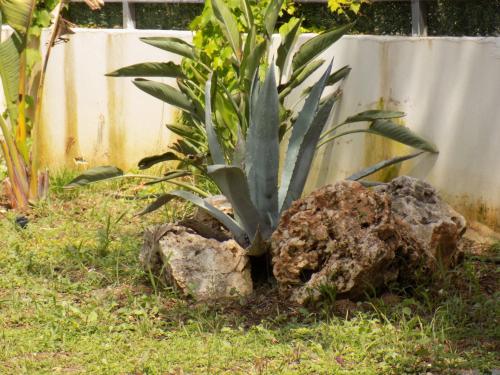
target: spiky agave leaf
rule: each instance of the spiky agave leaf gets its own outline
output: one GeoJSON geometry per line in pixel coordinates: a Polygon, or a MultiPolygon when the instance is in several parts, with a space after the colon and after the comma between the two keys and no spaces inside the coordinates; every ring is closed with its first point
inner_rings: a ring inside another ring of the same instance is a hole
{"type": "Polygon", "coordinates": [[[258,211],[268,218],[272,224],[276,222],[278,217],[278,198],[277,194],[279,162],[279,127],[280,123],[279,112],[279,102],[275,76],[275,65],[271,64],[254,106],[250,114],[250,124],[247,135],[246,146],[245,166],[251,198],[258,211]]]}
{"type": "Polygon", "coordinates": [[[247,181],[243,170],[238,167],[222,165],[212,165],[207,167],[208,174],[212,178],[231,204],[237,219],[242,225],[250,240],[254,237],[259,226],[268,235],[270,235],[270,226],[262,211],[259,211],[252,201],[247,181]]]}
{"type": "Polygon", "coordinates": [[[186,191],[176,190],[162,195],[137,215],[143,215],[155,211],[171,201],[173,199],[180,198],[192,203],[202,209],[222,223],[233,235],[238,243],[243,246],[247,246],[248,241],[246,232],[235,220],[212,205],[208,203],[200,197],[186,191]]]}
{"type": "Polygon", "coordinates": [[[327,118],[333,105],[333,101],[328,102],[323,106],[319,116],[317,116],[321,98],[327,80],[330,74],[332,64],[330,64],[318,82],[314,85],[301,110],[293,126],[291,136],[288,145],[284,164],[279,192],[279,202],[280,212],[289,207],[292,201],[299,198],[303,189],[318,140],[327,118]],[[307,158],[303,159],[305,153],[307,154],[307,158]]]}

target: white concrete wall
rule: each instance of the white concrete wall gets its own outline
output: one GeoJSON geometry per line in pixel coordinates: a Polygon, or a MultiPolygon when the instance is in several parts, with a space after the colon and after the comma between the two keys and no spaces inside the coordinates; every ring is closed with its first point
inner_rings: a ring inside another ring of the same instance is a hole
{"type": "MultiPolygon", "coordinates": [[[[132,78],[107,78],[105,74],[125,66],[141,62],[170,60],[180,62],[179,57],[140,42],[139,37],[173,34],[168,32],[125,30],[107,30],[77,29],[75,34],[69,37],[69,42],[57,44],[53,49],[46,79],[41,140],[43,145],[42,160],[52,168],[66,167],[74,165],[74,158],[82,158],[91,165],[112,164],[127,168],[134,167],[142,157],[164,151],[170,140],[170,133],[165,125],[174,122],[178,114],[177,110],[137,89],[132,83],[132,78]]],[[[191,32],[175,32],[175,37],[191,40],[191,32]]],[[[175,79],[164,79],[163,82],[175,85],[175,79]]]]}
{"type": "MultiPolygon", "coordinates": [[[[350,64],[353,69],[349,78],[345,81],[343,98],[333,117],[337,121],[361,110],[383,106],[388,109],[400,110],[407,113],[404,124],[434,142],[440,151],[439,155],[427,155],[414,162],[406,163],[399,172],[426,179],[439,189],[446,199],[472,219],[483,221],[495,227],[500,228],[500,38],[425,38],[353,36],[344,38],[326,55],[335,57],[335,66],[350,64]]],[[[322,150],[311,175],[309,189],[347,176],[353,172],[378,160],[410,151],[405,147],[373,136],[352,135],[322,150]]]]}
{"type": "MultiPolygon", "coordinates": [[[[324,55],[329,60],[335,55],[334,68],[349,64],[352,68],[351,76],[343,83],[344,96],[332,115],[332,124],[350,115],[371,108],[400,109],[408,114],[403,123],[433,141],[440,150],[440,155],[427,155],[397,171],[426,179],[440,189],[447,199],[472,218],[479,219],[495,226],[500,226],[500,74],[500,38],[431,38],[346,36],[324,55]]],[[[176,60],[174,56],[139,42],[139,36],[168,35],[190,39],[190,33],[174,31],[114,30],[81,30],[70,36],[70,40],[55,47],[47,78],[43,136],[44,142],[44,161],[53,168],[72,165],[74,157],[81,157],[91,164],[117,164],[123,167],[133,167],[141,157],[164,150],[171,140],[164,124],[174,121],[177,111],[135,88],[128,78],[104,78],[104,73],[136,62],[176,60]]],[[[407,152],[406,147],[372,136],[354,135],[322,149],[315,163],[308,189],[334,181],[378,160],[407,152]]]]}

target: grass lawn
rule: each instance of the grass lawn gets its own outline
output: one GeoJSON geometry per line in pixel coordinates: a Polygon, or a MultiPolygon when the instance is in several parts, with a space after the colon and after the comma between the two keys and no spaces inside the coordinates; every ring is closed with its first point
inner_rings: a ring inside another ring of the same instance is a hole
{"type": "Polygon", "coordinates": [[[0,213],[0,374],[44,374],[67,373],[116,374],[318,374],[467,374],[466,369],[475,369],[484,374],[500,367],[500,294],[498,290],[498,270],[495,263],[468,259],[454,271],[442,275],[427,288],[422,287],[411,294],[393,293],[358,304],[342,301],[326,303],[312,311],[286,305],[270,290],[260,291],[254,299],[233,304],[205,305],[183,300],[172,290],[141,269],[138,259],[143,229],[150,225],[167,221],[186,214],[187,209],[179,203],[140,219],[133,214],[145,205],[145,201],[116,199],[113,194],[130,194],[133,186],[117,183],[67,192],[59,188],[68,180],[62,177],[53,180],[53,190],[49,200],[41,203],[29,214],[30,222],[26,229],[18,228],[13,212],[0,213]]]}

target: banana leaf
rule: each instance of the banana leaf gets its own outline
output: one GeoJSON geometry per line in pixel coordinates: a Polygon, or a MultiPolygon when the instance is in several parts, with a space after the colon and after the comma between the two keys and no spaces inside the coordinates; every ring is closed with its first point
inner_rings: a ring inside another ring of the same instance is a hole
{"type": "Polygon", "coordinates": [[[145,43],[163,50],[170,52],[189,58],[193,60],[196,59],[195,47],[181,39],[173,37],[144,37],[139,39],[145,43]]]}
{"type": "Polygon", "coordinates": [[[166,77],[183,78],[184,76],[182,70],[180,66],[172,62],[150,62],[148,63],[142,63],[136,64],[121,68],[117,70],[110,73],[106,74],[106,76],[111,77],[166,77]]]}

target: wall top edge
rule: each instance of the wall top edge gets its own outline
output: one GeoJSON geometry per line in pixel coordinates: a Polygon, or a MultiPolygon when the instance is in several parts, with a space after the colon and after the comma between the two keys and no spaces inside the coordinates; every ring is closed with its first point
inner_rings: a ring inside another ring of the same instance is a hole
{"type": "MultiPolygon", "coordinates": [[[[423,37],[387,35],[346,35],[343,37],[347,39],[364,40],[385,41],[390,42],[411,41],[409,42],[422,41],[450,41],[454,42],[463,41],[467,41],[491,43],[491,42],[500,43],[500,36],[485,36],[475,37],[467,36],[463,37],[447,36],[433,36],[423,37]]],[[[193,32],[188,30],[161,30],[139,29],[103,29],[81,28],[71,28],[76,33],[90,33],[97,34],[101,33],[106,34],[124,34],[157,35],[179,35],[185,37],[193,36],[193,32]]],[[[305,33],[300,36],[307,39],[312,37],[315,33],[305,33]]],[[[275,34],[276,38],[279,34],[275,34]]]]}

